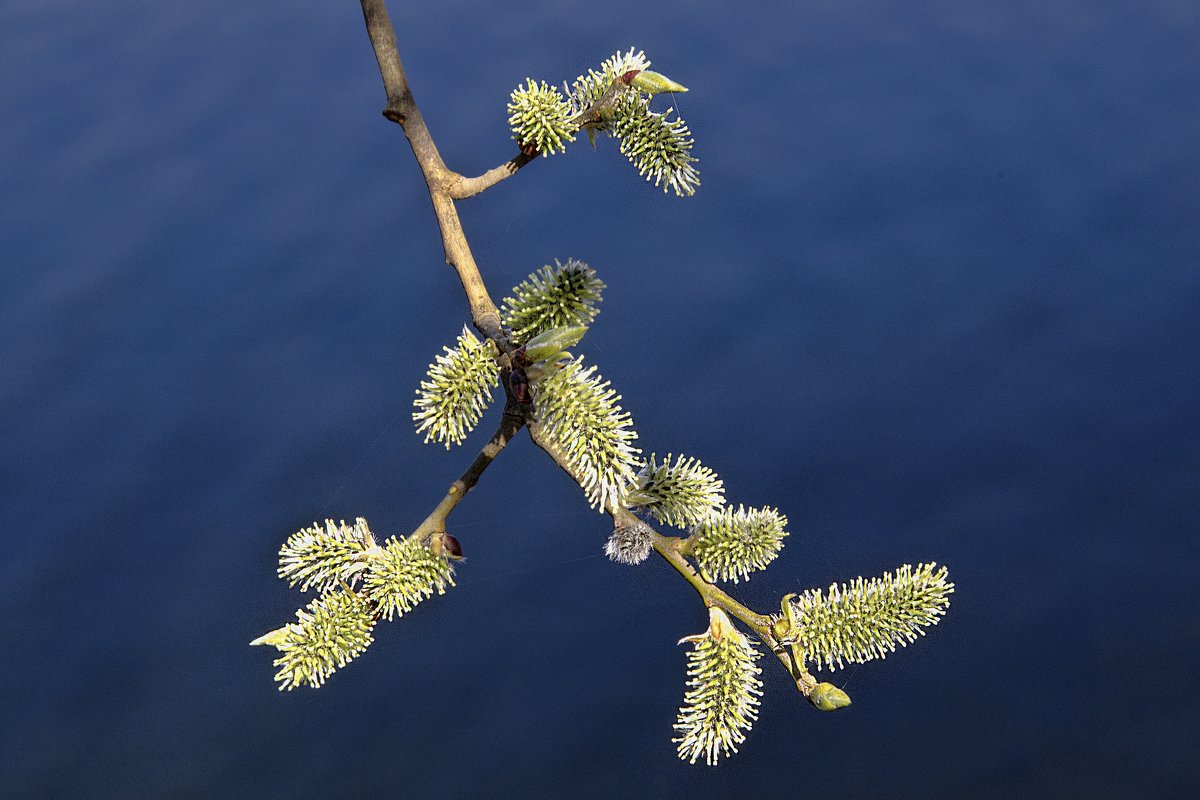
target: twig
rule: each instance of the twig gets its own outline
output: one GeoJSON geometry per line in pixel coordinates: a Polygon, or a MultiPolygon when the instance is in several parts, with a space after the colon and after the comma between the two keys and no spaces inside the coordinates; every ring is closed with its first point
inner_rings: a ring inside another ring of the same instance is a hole
{"type": "Polygon", "coordinates": [[[447,169],[439,153],[412,94],[397,48],[394,29],[383,0],[360,0],[368,34],[377,59],[387,98],[384,116],[402,126],[426,181],[441,233],[446,261],[455,269],[468,299],[473,323],[480,332],[507,351],[510,347],[502,328],[499,311],[488,293],[466,239],[454,203],[450,187],[463,177],[447,169]]]}
{"type": "Polygon", "coordinates": [[[447,517],[463,498],[476,484],[484,471],[525,424],[524,416],[506,407],[497,430],[461,477],[450,486],[445,496],[411,535],[414,538],[426,538],[434,534],[445,532],[445,525],[447,517]]]}
{"type": "Polygon", "coordinates": [[[472,178],[457,175],[450,185],[450,194],[453,199],[463,199],[473,196],[510,177],[527,164],[536,159],[537,155],[522,152],[503,164],[494,168],[479,176],[472,178]]]}

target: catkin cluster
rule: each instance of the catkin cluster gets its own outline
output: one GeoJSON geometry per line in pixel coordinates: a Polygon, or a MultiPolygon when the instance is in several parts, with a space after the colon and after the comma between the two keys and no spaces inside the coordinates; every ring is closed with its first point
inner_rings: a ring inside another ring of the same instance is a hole
{"type": "Polygon", "coordinates": [[[565,92],[530,78],[511,93],[507,109],[514,140],[544,156],[565,151],[567,142],[573,141],[577,132],[584,129],[594,146],[596,133],[600,133],[616,138],[621,152],[647,180],[682,197],[694,194],[700,183],[696,157],[692,154],[694,140],[687,125],[674,108],[659,113],[650,108],[654,94],[686,92],[686,88],[663,75],[649,70],[650,62],[643,52],[631,48],[627,53],[618,52],[568,85],[564,84],[565,92]]]}
{"type": "Polygon", "coordinates": [[[281,690],[290,690],[304,684],[318,689],[332,673],[362,653],[373,640],[372,632],[379,618],[391,619],[411,611],[420,602],[454,584],[453,568],[445,554],[436,554],[428,543],[413,538],[389,539],[384,547],[377,545],[365,519],[360,518],[352,525],[327,520],[324,527],[315,524],[292,535],[282,546],[279,555],[279,576],[304,592],[314,588],[320,595],[297,613],[297,619],[252,641],[252,645],[272,645],[280,652],[274,663],[279,669],[275,676],[281,690]]]}

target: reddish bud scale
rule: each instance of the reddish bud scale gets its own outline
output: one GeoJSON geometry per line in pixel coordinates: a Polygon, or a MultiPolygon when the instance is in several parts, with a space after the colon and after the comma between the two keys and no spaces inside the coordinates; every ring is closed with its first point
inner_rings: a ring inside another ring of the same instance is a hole
{"type": "Polygon", "coordinates": [[[529,381],[523,369],[518,368],[512,370],[509,376],[509,385],[513,395],[517,402],[523,405],[528,405],[532,403],[532,398],[529,381]]]}
{"type": "Polygon", "coordinates": [[[450,534],[446,533],[442,537],[444,551],[451,557],[457,559],[463,558],[463,554],[460,542],[457,538],[450,534]]]}

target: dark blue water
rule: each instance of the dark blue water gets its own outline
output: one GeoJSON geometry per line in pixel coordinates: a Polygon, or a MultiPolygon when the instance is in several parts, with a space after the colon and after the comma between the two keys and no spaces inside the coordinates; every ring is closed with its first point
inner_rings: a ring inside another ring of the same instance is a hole
{"type": "Polygon", "coordinates": [[[275,692],[269,653],[245,643],[290,617],[300,598],[272,575],[278,544],[313,519],[367,517],[377,532],[404,534],[424,516],[471,455],[420,444],[409,423],[412,393],[428,360],[466,321],[465,302],[441,255],[427,196],[399,129],[382,119],[383,93],[356,3],[8,2],[0,10],[0,502],[5,530],[0,568],[0,793],[5,797],[675,797],[1178,797],[1197,784],[1200,524],[1200,10],[1183,0],[747,4],[639,3],[392,4],[403,56],[426,116],[450,165],[477,174],[512,154],[503,108],[509,90],[529,75],[559,82],[631,43],[692,90],[678,101],[697,138],[703,187],[687,202],[647,188],[608,142],[540,163],[460,209],[496,299],[533,268],[571,255],[591,262],[611,287],[586,351],[625,396],[647,450],[690,452],[721,471],[733,502],[778,505],[792,520],[790,545],[740,596],[765,611],[784,593],[926,559],[947,563],[959,588],[945,623],[895,657],[836,674],[856,703],[840,715],[816,714],[769,664],[763,716],[738,756],[714,769],[678,763],[669,738],[685,670],[677,639],[705,625],[693,593],[662,564],[620,568],[600,555],[608,526],[526,438],[515,442],[451,519],[469,557],[452,592],[380,631],[370,651],[319,691],[275,692]]]}

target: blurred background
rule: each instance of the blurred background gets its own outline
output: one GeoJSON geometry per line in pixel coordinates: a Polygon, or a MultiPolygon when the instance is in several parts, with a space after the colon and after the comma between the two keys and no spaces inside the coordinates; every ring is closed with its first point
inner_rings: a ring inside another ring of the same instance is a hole
{"type": "Polygon", "coordinates": [[[610,287],[585,351],[624,396],[647,452],[688,452],[718,470],[732,502],[780,507],[792,531],[783,555],[736,594],[766,612],[788,593],[927,560],[948,564],[958,588],[943,624],[889,659],[832,674],[855,701],[842,714],[817,714],[767,660],[761,719],[738,754],[715,769],[679,763],[670,740],[686,666],[679,640],[707,623],[692,590],[656,559],[631,569],[603,558],[609,525],[522,435],[450,520],[468,556],[453,590],[378,631],[373,648],[318,691],[276,692],[270,650],[246,646],[307,601],[274,576],[278,545],[313,520],[366,517],[381,536],[411,531],[488,438],[497,409],[461,451],[423,445],[411,429],[411,398],[428,362],[468,319],[460,287],[443,259],[427,192],[400,129],[380,117],[384,94],[357,3],[6,2],[0,5],[0,502],[7,530],[0,567],[0,793],[5,797],[745,797],[932,798],[1183,797],[1200,779],[1193,738],[1200,719],[1197,523],[1200,519],[1200,58],[1200,7],[1184,0],[692,2],[396,3],[391,9],[413,89],[449,166],[476,175],[513,155],[504,107],[510,90],[529,76],[559,84],[631,45],[693,91],[674,100],[695,134],[702,188],[685,200],[647,186],[607,139],[540,161],[459,209],[495,300],[536,267],[571,256],[589,261],[610,287]]]}

